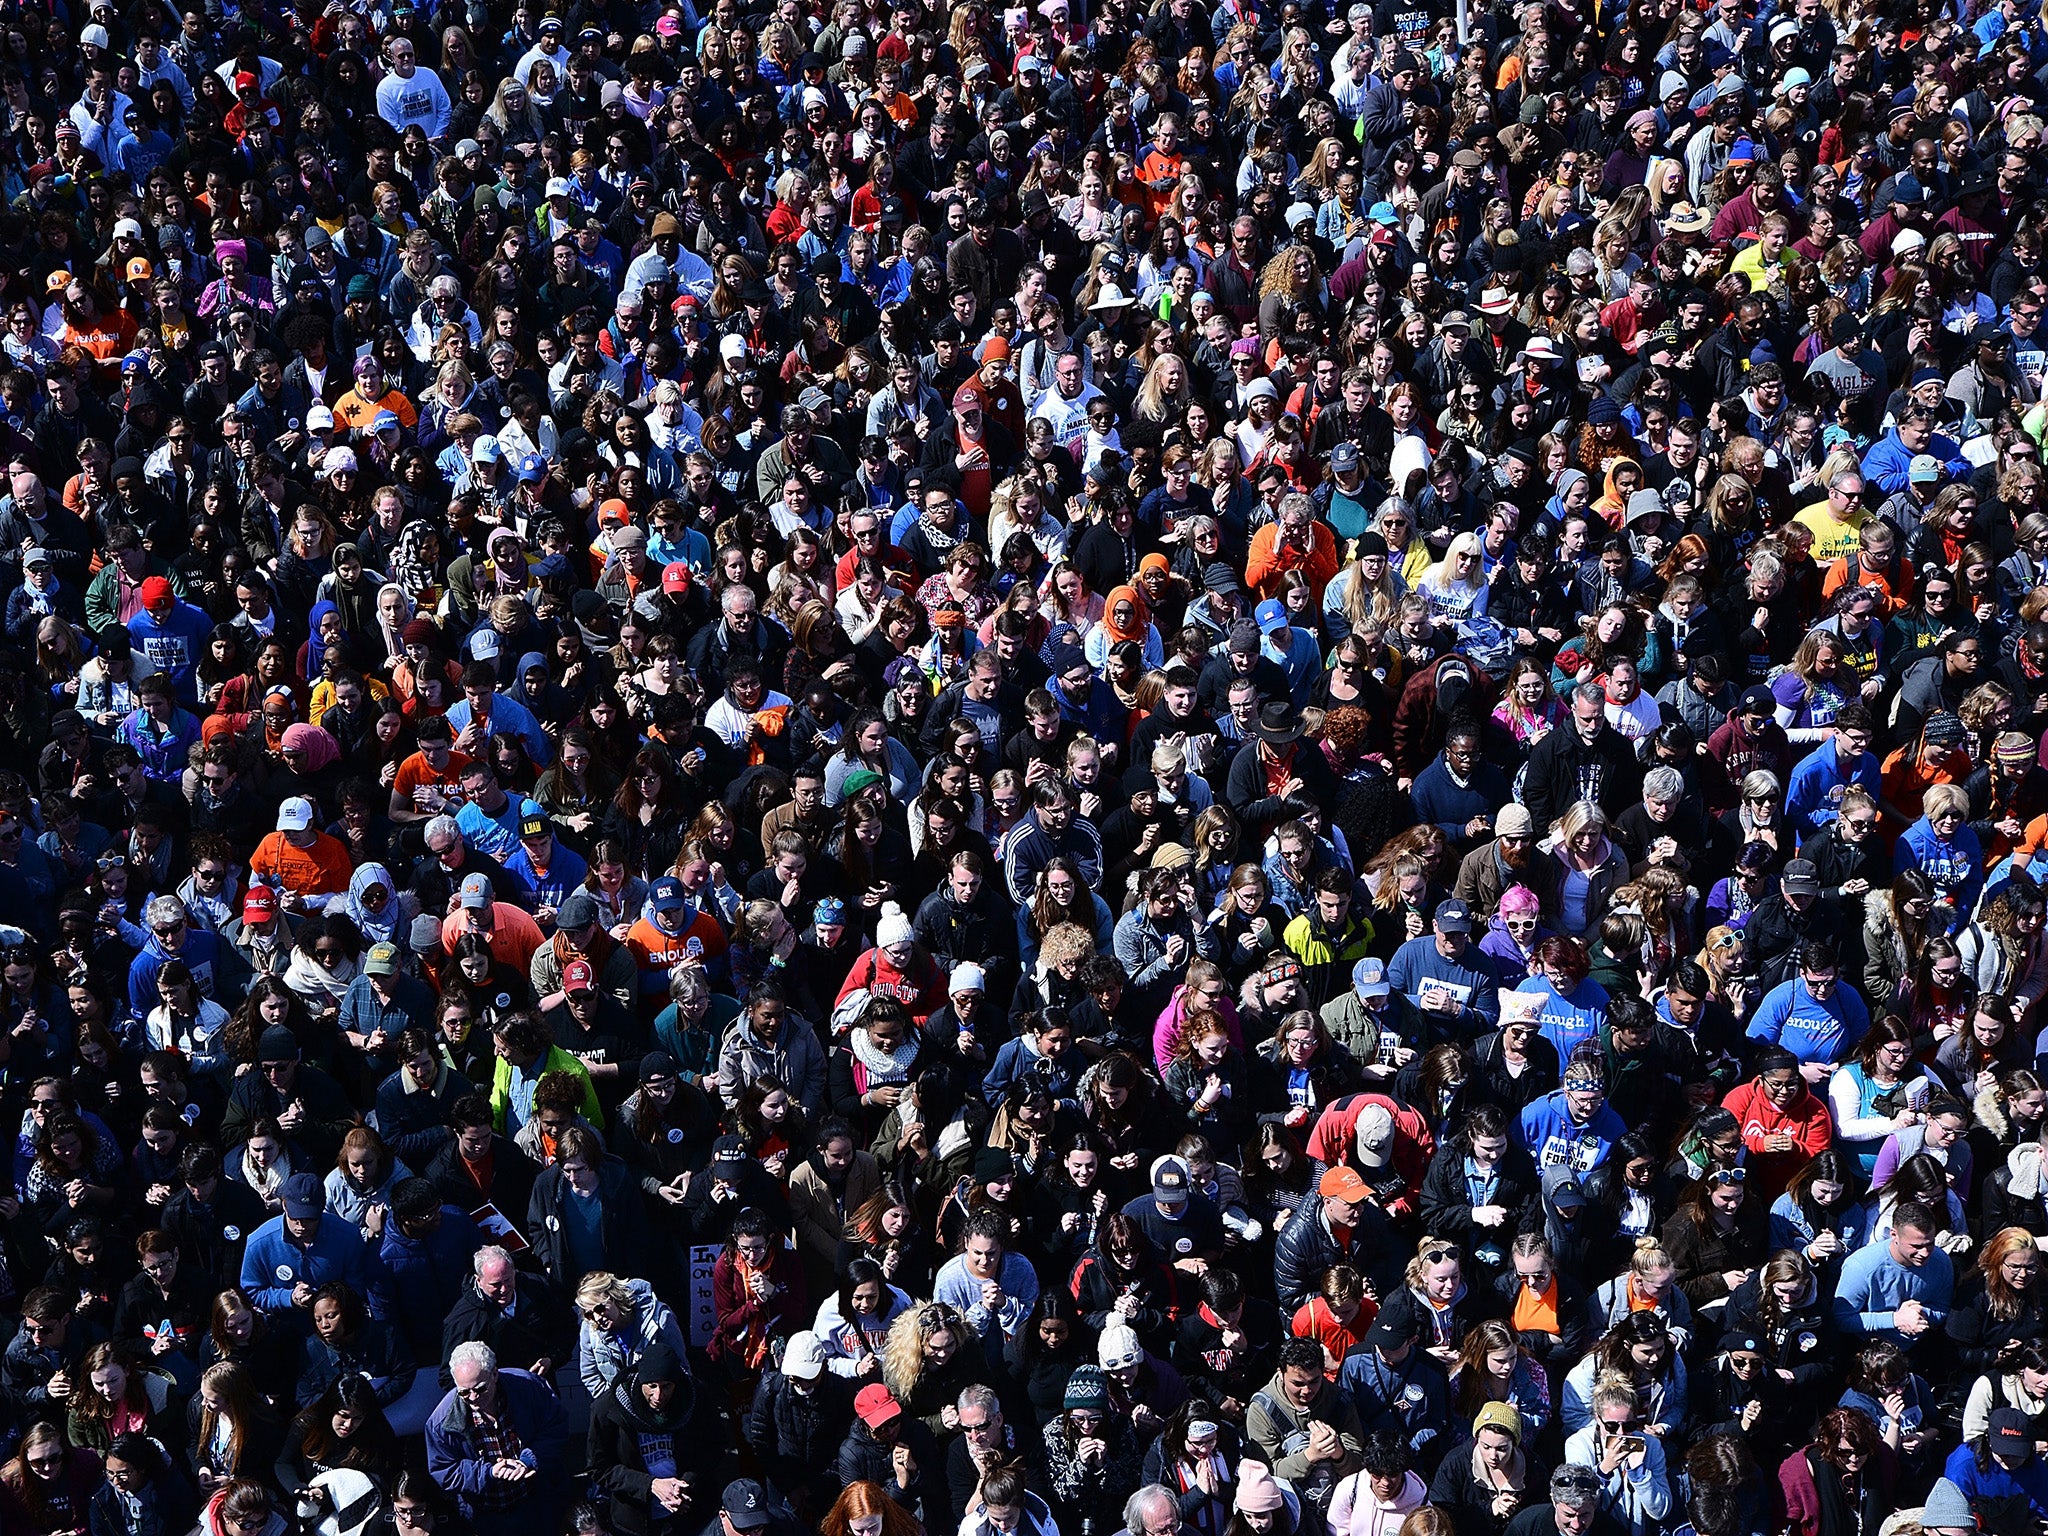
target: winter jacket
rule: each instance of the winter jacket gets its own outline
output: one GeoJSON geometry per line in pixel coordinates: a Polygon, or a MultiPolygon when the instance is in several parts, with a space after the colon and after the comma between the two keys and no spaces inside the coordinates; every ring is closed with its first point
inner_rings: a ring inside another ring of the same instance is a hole
{"type": "Polygon", "coordinates": [[[697,1411],[699,1398],[694,1382],[686,1374],[675,1384],[678,1390],[666,1413],[655,1415],[630,1377],[615,1382],[593,1398],[587,1437],[588,1467],[591,1485],[606,1491],[609,1529],[617,1536],[646,1536],[654,1525],[652,1483],[658,1477],[678,1477],[692,1485],[693,1507],[700,1508],[717,1496],[724,1438],[715,1414],[697,1411]]]}
{"type": "MultiPolygon", "coordinates": [[[[650,1253],[650,1230],[644,1200],[630,1171],[621,1160],[607,1156],[599,1167],[600,1236],[606,1268],[621,1275],[646,1275],[650,1253]]],[[[580,1280],[582,1269],[571,1251],[565,1202],[574,1197],[558,1164],[544,1169],[535,1183],[525,1225],[534,1258],[546,1273],[567,1292],[580,1280]]]]}
{"type": "Polygon", "coordinates": [[[469,1408],[452,1389],[430,1414],[424,1430],[429,1473],[479,1533],[535,1531],[552,1527],[570,1487],[566,1456],[570,1422],[551,1388],[526,1371],[501,1364],[498,1371],[499,1409],[527,1451],[532,1451],[540,1475],[512,1486],[518,1490],[509,1504],[501,1506],[486,1491],[501,1486],[489,1478],[489,1464],[472,1435],[473,1417],[469,1408]]]}
{"type": "Polygon", "coordinates": [[[1316,1292],[1324,1272],[1335,1263],[1349,1263],[1367,1277],[1382,1294],[1389,1294],[1401,1284],[1406,1260],[1389,1219],[1374,1204],[1361,1204],[1359,1223],[1340,1238],[1330,1226],[1320,1201],[1304,1206],[1281,1228],[1274,1257],[1275,1281],[1281,1306],[1292,1311],[1316,1292]]]}
{"type": "Polygon", "coordinates": [[[774,1485],[792,1489],[809,1483],[821,1486],[829,1479],[840,1448],[852,1425],[854,1389],[849,1379],[828,1371],[817,1378],[814,1391],[803,1391],[777,1368],[762,1372],[743,1428],[746,1438],[774,1485]]]}
{"type": "Polygon", "coordinates": [[[648,1346],[658,1340],[668,1344],[678,1360],[688,1359],[687,1342],[670,1308],[655,1295],[652,1285],[642,1278],[629,1278],[624,1281],[633,1297],[632,1309],[619,1332],[600,1332],[587,1318],[578,1325],[577,1374],[594,1402],[615,1384],[630,1379],[635,1365],[648,1346]]]}
{"type": "Polygon", "coordinates": [[[749,1015],[743,1012],[730,1027],[720,1047],[718,1059],[718,1091],[728,1111],[735,1107],[745,1086],[763,1076],[775,1076],[813,1117],[823,1114],[826,1106],[826,1060],[816,1034],[804,1021],[785,1016],[784,1024],[774,1043],[765,1042],[753,1031],[749,1015]]]}
{"type": "Polygon", "coordinates": [[[483,1235],[467,1214],[455,1207],[443,1204],[437,1229],[420,1240],[405,1235],[396,1219],[386,1221],[382,1233],[366,1246],[365,1271],[379,1310],[403,1336],[415,1360],[423,1365],[435,1363],[440,1355],[441,1323],[470,1282],[474,1252],[483,1245],[483,1235]]]}

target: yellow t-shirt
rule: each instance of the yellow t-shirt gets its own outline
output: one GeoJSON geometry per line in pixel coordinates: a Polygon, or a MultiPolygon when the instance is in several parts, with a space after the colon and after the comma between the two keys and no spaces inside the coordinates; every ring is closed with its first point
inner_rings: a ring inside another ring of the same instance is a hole
{"type": "Polygon", "coordinates": [[[1824,499],[1797,512],[1793,520],[1810,531],[1813,537],[1811,557],[1816,564],[1825,567],[1835,560],[1856,551],[1860,530],[1869,515],[1866,509],[1856,508],[1853,521],[1845,521],[1837,518],[1829,501],[1824,499]]]}

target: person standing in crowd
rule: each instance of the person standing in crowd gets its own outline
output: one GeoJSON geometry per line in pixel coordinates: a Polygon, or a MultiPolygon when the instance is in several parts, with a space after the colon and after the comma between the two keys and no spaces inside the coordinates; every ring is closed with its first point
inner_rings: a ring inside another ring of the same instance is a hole
{"type": "Polygon", "coordinates": [[[391,6],[23,8],[5,28],[11,211],[0,369],[0,1098],[16,1137],[0,1226],[0,1529],[49,1535],[752,1536],[1443,1536],[1872,1536],[1897,1511],[1939,1536],[2036,1536],[2048,1516],[2039,1229],[2048,1012],[2048,348],[2048,20],[2031,4],[1612,6],[1038,2],[391,6]]]}

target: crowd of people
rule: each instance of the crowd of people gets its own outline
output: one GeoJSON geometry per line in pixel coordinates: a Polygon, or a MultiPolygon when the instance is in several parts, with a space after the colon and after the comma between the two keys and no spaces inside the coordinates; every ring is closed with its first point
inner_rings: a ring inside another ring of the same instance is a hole
{"type": "Polygon", "coordinates": [[[0,1106],[20,1127],[0,1205],[0,1531],[32,1536],[2035,1536],[2048,1527],[2048,938],[2048,510],[2043,163],[2048,31],[2033,0],[1218,0],[777,0],[68,2],[0,11],[0,459],[0,1106]]]}

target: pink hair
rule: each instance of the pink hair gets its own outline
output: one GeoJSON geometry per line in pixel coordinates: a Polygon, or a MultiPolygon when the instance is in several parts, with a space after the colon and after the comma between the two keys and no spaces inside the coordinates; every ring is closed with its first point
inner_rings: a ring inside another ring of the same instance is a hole
{"type": "Polygon", "coordinates": [[[1505,889],[1500,899],[1499,908],[1501,914],[1533,912],[1540,910],[1540,899],[1529,887],[1518,884],[1505,889]]]}

